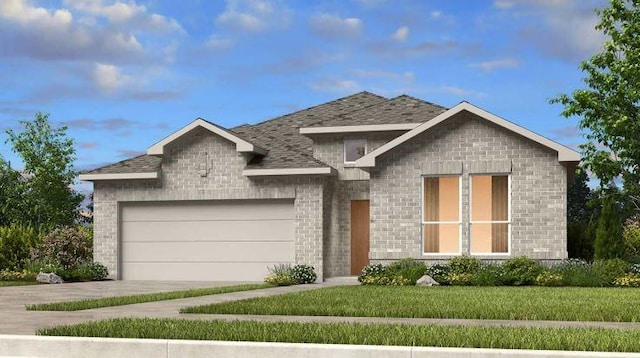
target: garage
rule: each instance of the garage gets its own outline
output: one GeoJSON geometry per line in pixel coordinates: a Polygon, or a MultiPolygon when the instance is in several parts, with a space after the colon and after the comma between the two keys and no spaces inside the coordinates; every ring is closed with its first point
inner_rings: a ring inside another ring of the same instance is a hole
{"type": "Polygon", "coordinates": [[[293,200],[219,200],[215,201],[195,201],[124,203],[120,204],[120,280],[177,280],[200,281],[262,281],[268,272],[267,268],[280,263],[295,263],[294,210],[293,200]]]}

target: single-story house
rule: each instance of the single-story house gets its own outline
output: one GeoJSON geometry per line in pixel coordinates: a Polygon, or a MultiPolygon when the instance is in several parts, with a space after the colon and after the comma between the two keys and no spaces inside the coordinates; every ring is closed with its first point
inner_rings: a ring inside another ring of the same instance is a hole
{"type": "Polygon", "coordinates": [[[229,129],[199,118],[149,147],[146,154],[83,173],[79,179],[94,182],[94,258],[108,267],[112,278],[127,280],[202,280],[261,281],[271,266],[283,263],[313,265],[320,278],[358,275],[366,264],[377,262],[385,263],[408,257],[428,261],[440,261],[463,253],[495,261],[523,255],[540,260],[566,259],[566,219],[567,181],[580,159],[579,153],[464,101],[449,109],[405,95],[389,99],[366,91],[252,125],[246,124],[229,129]]]}

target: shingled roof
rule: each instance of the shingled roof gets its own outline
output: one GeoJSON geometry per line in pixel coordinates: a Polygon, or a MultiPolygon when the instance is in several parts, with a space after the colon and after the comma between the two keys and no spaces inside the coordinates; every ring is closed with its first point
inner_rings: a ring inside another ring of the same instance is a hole
{"type": "MultiPolygon", "coordinates": [[[[300,128],[309,127],[366,125],[372,124],[421,123],[438,115],[446,110],[446,108],[405,95],[390,99],[366,91],[255,124],[244,124],[233,128],[228,131],[268,151],[267,155],[255,155],[247,165],[247,169],[327,168],[330,166],[313,157],[312,153],[313,141],[300,133],[300,128]]],[[[86,172],[83,174],[113,174],[157,172],[162,166],[162,156],[143,155],[86,172]]]]}

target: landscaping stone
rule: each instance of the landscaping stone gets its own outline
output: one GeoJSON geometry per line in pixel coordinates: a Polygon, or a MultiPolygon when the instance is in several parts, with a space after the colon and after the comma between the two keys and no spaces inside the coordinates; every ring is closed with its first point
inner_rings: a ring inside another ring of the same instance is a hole
{"type": "Polygon", "coordinates": [[[439,283],[433,279],[433,278],[428,275],[425,275],[416,281],[416,286],[428,286],[439,285],[439,283]]]}
{"type": "Polygon", "coordinates": [[[44,273],[40,272],[36,277],[36,281],[40,283],[53,284],[60,284],[64,282],[62,278],[56,274],[54,273],[44,273]]]}

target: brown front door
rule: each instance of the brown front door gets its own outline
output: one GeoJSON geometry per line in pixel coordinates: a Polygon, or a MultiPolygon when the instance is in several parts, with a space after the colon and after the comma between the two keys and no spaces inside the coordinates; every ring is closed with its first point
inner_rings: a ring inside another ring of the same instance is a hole
{"type": "Polygon", "coordinates": [[[369,250],[370,246],[369,239],[369,225],[370,217],[369,200],[353,200],[351,203],[351,275],[360,275],[364,267],[369,264],[369,250]]]}

